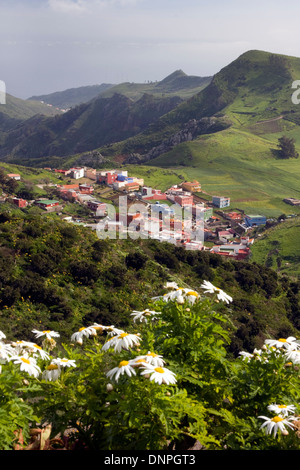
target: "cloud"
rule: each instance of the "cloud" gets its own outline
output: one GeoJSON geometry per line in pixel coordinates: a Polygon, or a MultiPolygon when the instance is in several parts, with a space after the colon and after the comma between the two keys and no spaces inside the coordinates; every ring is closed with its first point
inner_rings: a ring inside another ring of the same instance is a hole
{"type": "Polygon", "coordinates": [[[135,6],[143,0],[48,0],[48,7],[53,11],[59,13],[71,13],[98,12],[105,8],[116,7],[122,7],[135,6]]]}
{"type": "Polygon", "coordinates": [[[81,13],[85,11],[86,11],[86,2],[82,0],[78,0],[74,1],[70,0],[48,0],[48,5],[53,12],[64,13],[81,13]]]}

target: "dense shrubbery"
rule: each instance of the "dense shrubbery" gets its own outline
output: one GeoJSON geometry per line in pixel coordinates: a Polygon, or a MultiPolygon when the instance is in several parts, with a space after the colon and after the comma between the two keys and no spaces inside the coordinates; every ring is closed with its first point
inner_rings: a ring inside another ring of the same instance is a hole
{"type": "Polygon", "coordinates": [[[241,348],[256,346],[266,334],[277,336],[287,333],[295,335],[299,328],[300,309],[299,302],[299,283],[277,275],[274,271],[253,263],[225,260],[221,256],[203,252],[187,251],[167,243],[160,243],[154,240],[98,240],[95,233],[81,227],[72,226],[58,220],[56,215],[41,216],[20,211],[16,214],[3,210],[0,216],[0,328],[6,331],[11,339],[20,335],[26,338],[29,329],[34,326],[37,318],[42,328],[49,327],[60,330],[63,339],[68,338],[72,330],[84,320],[92,317],[94,321],[104,322],[106,318],[112,323],[125,327],[128,323],[127,312],[131,309],[141,309],[148,298],[161,290],[165,281],[171,277],[181,284],[193,284],[197,290],[203,280],[207,279],[234,294],[232,309],[232,320],[237,331],[228,347],[233,355],[241,348]]]}
{"type": "Polygon", "coordinates": [[[60,342],[59,333],[55,331],[30,330],[31,341],[10,342],[0,331],[2,367],[0,378],[1,401],[0,424],[0,449],[27,448],[106,450],[176,450],[185,444],[198,442],[198,447],[211,450],[260,450],[299,449],[299,367],[300,345],[294,337],[276,340],[261,340],[261,349],[248,352],[240,350],[237,358],[229,357],[227,350],[232,331],[231,297],[222,290],[205,281],[198,292],[169,283],[166,296],[153,298],[146,309],[128,312],[128,327],[125,331],[106,322],[85,324],[64,343],[60,342]],[[46,441],[37,441],[35,428],[38,422],[40,431],[50,429],[46,441]]]}

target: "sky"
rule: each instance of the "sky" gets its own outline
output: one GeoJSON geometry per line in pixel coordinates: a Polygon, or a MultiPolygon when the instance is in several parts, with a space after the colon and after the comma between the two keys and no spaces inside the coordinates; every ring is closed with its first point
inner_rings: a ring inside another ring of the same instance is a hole
{"type": "Polygon", "coordinates": [[[76,87],[106,83],[115,84],[123,82],[144,83],[150,81],[160,81],[176,70],[183,70],[187,75],[206,76],[213,75],[248,50],[256,49],[300,57],[300,2],[296,0],[253,0],[249,2],[233,0],[24,0],[0,0],[0,79],[5,83],[7,93],[25,99],[35,95],[41,95],[76,87]]]}

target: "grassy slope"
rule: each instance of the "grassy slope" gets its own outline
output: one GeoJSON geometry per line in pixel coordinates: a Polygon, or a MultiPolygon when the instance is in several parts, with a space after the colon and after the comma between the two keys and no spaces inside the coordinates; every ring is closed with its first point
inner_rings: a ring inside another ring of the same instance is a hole
{"type": "Polygon", "coordinates": [[[6,100],[6,104],[1,106],[0,111],[5,114],[8,118],[20,120],[24,120],[32,117],[37,114],[42,114],[48,116],[54,116],[60,112],[56,108],[47,106],[47,105],[36,101],[30,100],[23,100],[12,96],[7,93],[6,100]]]}
{"type": "Polygon", "coordinates": [[[299,244],[300,226],[299,218],[294,219],[288,219],[280,224],[265,231],[261,236],[259,240],[257,240],[252,249],[252,260],[260,264],[270,266],[279,272],[287,274],[291,276],[300,276],[300,248],[299,244]]]}
{"type": "Polygon", "coordinates": [[[291,102],[292,91],[291,86],[293,80],[300,76],[300,58],[283,57],[284,66],[281,72],[275,73],[276,68],[270,65],[269,60],[270,54],[257,51],[251,51],[235,61],[214,77],[214,84],[225,94],[227,105],[221,111],[232,120],[232,128],[211,135],[201,136],[197,140],[179,145],[170,152],[151,161],[150,165],[173,168],[183,167],[189,178],[196,178],[201,182],[203,190],[211,194],[225,195],[231,197],[232,203],[247,211],[259,211],[271,217],[279,215],[283,212],[290,213],[300,211],[284,204],[281,199],[288,197],[299,197],[300,159],[285,161],[279,160],[274,153],[279,136],[286,135],[295,138],[298,152],[300,149],[300,128],[293,120],[299,116],[300,109],[291,102]],[[287,119],[278,118],[284,115],[287,119]]]}

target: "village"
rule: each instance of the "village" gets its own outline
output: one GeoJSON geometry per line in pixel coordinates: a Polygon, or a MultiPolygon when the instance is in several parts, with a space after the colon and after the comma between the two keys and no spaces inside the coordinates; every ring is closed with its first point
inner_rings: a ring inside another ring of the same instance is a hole
{"type": "MultiPolygon", "coordinates": [[[[62,184],[47,184],[54,198],[42,198],[30,201],[11,196],[7,200],[21,209],[31,206],[36,206],[49,213],[55,213],[66,222],[84,226],[97,231],[98,237],[109,238],[121,238],[132,237],[151,238],[163,242],[168,242],[189,250],[205,250],[223,256],[239,260],[248,258],[254,239],[253,232],[257,227],[265,225],[267,221],[265,216],[253,214],[245,214],[241,209],[230,210],[230,198],[223,196],[212,196],[208,202],[207,195],[202,194],[201,185],[198,181],[185,182],[172,186],[165,191],[145,185],[143,179],[129,175],[127,170],[117,169],[103,171],[85,167],[75,167],[67,170],[44,168],[58,175],[62,179],[62,184]],[[86,210],[82,216],[66,214],[65,203],[78,205],[86,210]],[[120,210],[120,200],[126,201],[126,212],[120,210]]],[[[21,175],[8,173],[7,177],[20,181],[21,175]]]]}

